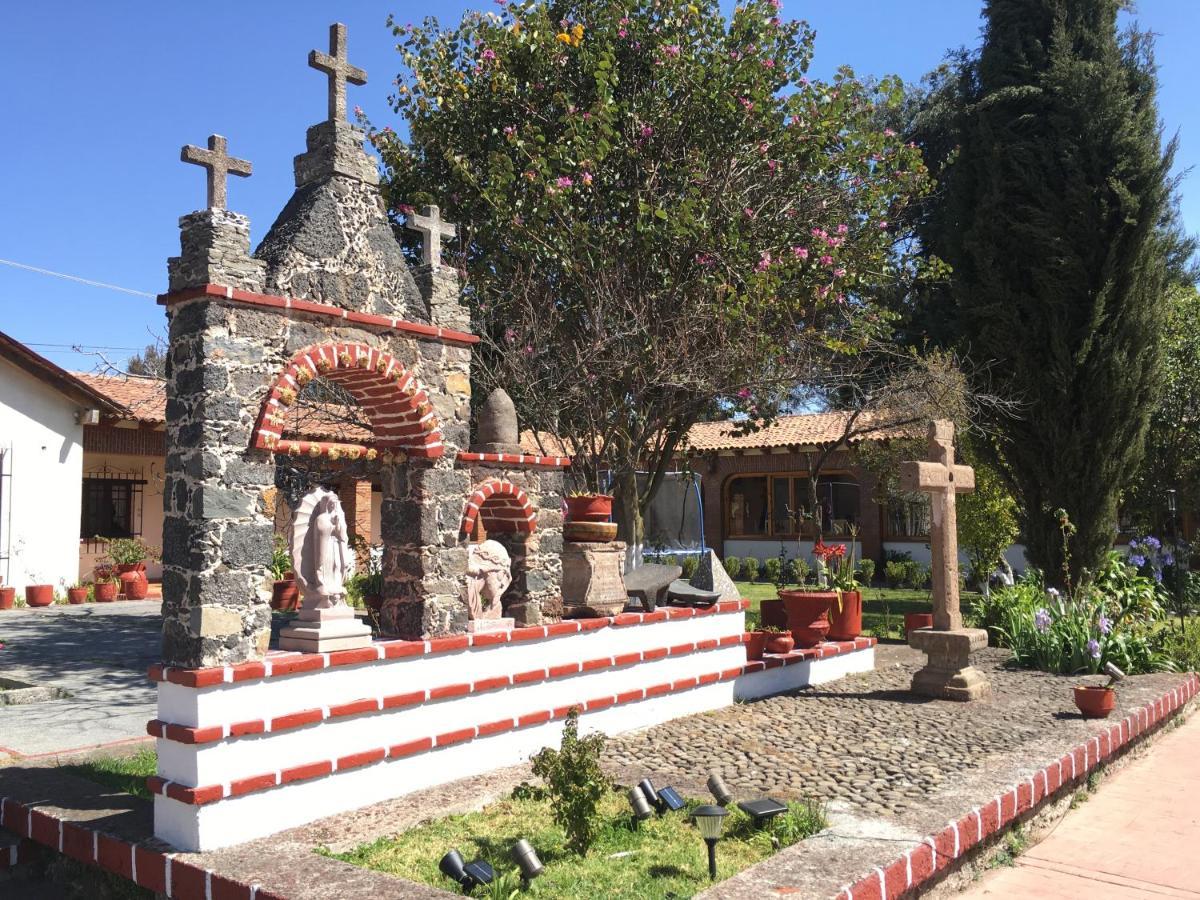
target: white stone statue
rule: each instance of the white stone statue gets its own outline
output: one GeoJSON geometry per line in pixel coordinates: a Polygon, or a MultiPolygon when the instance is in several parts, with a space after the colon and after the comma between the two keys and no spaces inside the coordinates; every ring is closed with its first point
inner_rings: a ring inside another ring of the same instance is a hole
{"type": "Polygon", "coordinates": [[[464,589],[464,599],[468,608],[468,616],[471,621],[501,618],[502,610],[501,598],[512,581],[510,556],[502,544],[491,539],[470,545],[468,552],[467,577],[464,589]]]}
{"type": "Polygon", "coordinates": [[[291,536],[291,550],[296,578],[307,608],[327,608],[344,604],[345,582],[351,557],[345,518],[338,496],[333,492],[316,486],[304,496],[296,511],[291,536]]]}

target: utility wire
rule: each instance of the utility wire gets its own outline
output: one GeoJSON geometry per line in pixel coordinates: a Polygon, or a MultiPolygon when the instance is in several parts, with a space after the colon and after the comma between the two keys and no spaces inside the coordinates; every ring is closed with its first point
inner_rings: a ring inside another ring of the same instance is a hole
{"type": "Polygon", "coordinates": [[[0,258],[0,264],[20,269],[64,279],[96,287],[104,288],[138,296],[154,298],[155,294],[132,289],[68,274],[58,272],[25,264],[10,260],[0,258]]]}

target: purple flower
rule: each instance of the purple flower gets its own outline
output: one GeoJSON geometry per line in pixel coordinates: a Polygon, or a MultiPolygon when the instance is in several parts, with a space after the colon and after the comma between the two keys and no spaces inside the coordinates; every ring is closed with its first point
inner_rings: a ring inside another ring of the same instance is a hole
{"type": "Polygon", "coordinates": [[[1087,644],[1087,648],[1090,656],[1094,659],[1100,659],[1102,654],[1100,644],[1096,639],[1090,639],[1087,644]]]}
{"type": "Polygon", "coordinates": [[[561,189],[567,189],[573,186],[573,180],[567,176],[562,176],[556,179],[556,186],[561,189]]]}
{"type": "Polygon", "coordinates": [[[1162,562],[1164,566],[1173,566],[1175,563],[1175,559],[1173,553],[1166,551],[1163,556],[1162,562]]]}
{"type": "Polygon", "coordinates": [[[1051,623],[1051,617],[1049,611],[1045,608],[1040,608],[1035,612],[1034,623],[1038,631],[1044,633],[1049,630],[1051,623]]]}
{"type": "Polygon", "coordinates": [[[487,48],[482,51],[481,55],[481,59],[486,60],[495,60],[496,56],[495,52],[491,48],[487,48]]]}
{"type": "Polygon", "coordinates": [[[1055,600],[1059,598],[1060,592],[1055,588],[1051,587],[1046,589],[1046,593],[1048,597],[1055,600]]]}
{"type": "Polygon", "coordinates": [[[1102,635],[1108,635],[1112,629],[1112,623],[1105,615],[1101,614],[1097,623],[1099,630],[1102,635]]]}
{"type": "Polygon", "coordinates": [[[1140,568],[1146,564],[1146,557],[1139,554],[1133,554],[1129,556],[1129,561],[1134,567],[1140,568]]]}
{"type": "Polygon", "coordinates": [[[1143,541],[1144,544],[1155,550],[1162,548],[1160,540],[1152,536],[1147,536],[1143,541]]]}

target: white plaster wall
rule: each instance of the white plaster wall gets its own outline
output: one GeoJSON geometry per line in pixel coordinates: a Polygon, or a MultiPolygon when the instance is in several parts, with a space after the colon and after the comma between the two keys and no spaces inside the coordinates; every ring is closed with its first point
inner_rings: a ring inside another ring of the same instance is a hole
{"type": "MultiPolygon", "coordinates": [[[[780,551],[780,541],[776,539],[728,539],[723,542],[725,557],[734,556],[741,558],[754,557],[762,561],[772,558],[778,558],[780,551]]],[[[802,555],[811,565],[814,541],[798,542],[794,540],[786,540],[783,545],[786,557],[790,560],[802,555]]],[[[829,537],[825,542],[831,545],[839,543],[849,545],[848,541],[829,537]]],[[[855,553],[857,559],[862,559],[862,542],[856,542],[855,553]]]]}
{"type": "MultiPolygon", "coordinates": [[[[110,472],[144,480],[142,502],[141,537],[146,543],[161,550],[163,527],[163,496],[165,459],[159,456],[89,453],[85,453],[83,461],[81,476],[85,474],[100,474],[106,469],[110,472]]],[[[96,563],[103,557],[103,548],[88,553],[82,540],[85,536],[81,534],[79,550],[79,575],[81,579],[90,580],[96,563]]],[[[147,561],[147,576],[152,579],[161,579],[162,566],[160,561],[147,561]]]]}
{"type": "MultiPolygon", "coordinates": [[[[931,565],[931,549],[928,543],[909,541],[885,541],[883,545],[884,551],[908,552],[913,560],[925,565],[931,565]]],[[[1025,553],[1025,547],[1021,544],[1013,544],[1005,553],[1005,557],[1016,574],[1022,573],[1029,565],[1025,553]]],[[[969,567],[969,560],[966,553],[960,550],[959,557],[960,571],[966,572],[969,567]]],[[[876,572],[882,578],[882,568],[876,572]]]]}
{"type": "Polygon", "coordinates": [[[0,360],[0,448],[4,452],[3,474],[12,476],[0,482],[0,580],[21,590],[28,584],[54,584],[57,590],[75,581],[78,568],[78,536],[81,508],[82,428],[75,420],[78,404],[6,360],[0,360]]]}

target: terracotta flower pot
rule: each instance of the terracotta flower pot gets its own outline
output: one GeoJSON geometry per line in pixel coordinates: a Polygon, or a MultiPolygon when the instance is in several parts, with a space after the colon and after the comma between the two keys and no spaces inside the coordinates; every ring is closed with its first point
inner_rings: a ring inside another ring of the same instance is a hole
{"type": "Polygon", "coordinates": [[[139,562],[135,563],[115,564],[115,570],[118,575],[136,572],[144,572],[145,568],[145,562],[139,562]]]}
{"type": "Polygon", "coordinates": [[[9,610],[13,608],[15,603],[15,587],[0,587],[0,610],[9,610]]]}
{"type": "Polygon", "coordinates": [[[786,610],[788,626],[797,646],[804,648],[812,647],[825,640],[829,630],[828,612],[837,599],[834,592],[823,591],[815,592],[795,590],[780,590],[779,594],[786,610]]]}
{"type": "Polygon", "coordinates": [[[752,631],[747,632],[749,640],[746,644],[747,661],[753,661],[761,660],[765,649],[767,637],[767,633],[762,631],[752,631]]]}
{"type": "Polygon", "coordinates": [[[787,616],[782,599],[776,598],[762,600],[760,604],[760,621],[763,626],[770,626],[785,629],[788,625],[787,616]]]}
{"type": "Polygon", "coordinates": [[[25,589],[26,600],[28,607],[46,607],[52,605],[54,600],[54,593],[52,585],[28,585],[25,589]]]}
{"type": "Polygon", "coordinates": [[[121,591],[127,600],[133,601],[146,599],[148,593],[148,581],[142,571],[128,571],[120,575],[121,591]]]}
{"type": "Polygon", "coordinates": [[[1110,715],[1115,708],[1116,696],[1115,689],[1103,686],[1075,686],[1074,691],[1074,701],[1084,718],[1104,718],[1110,715]]]}
{"type": "Polygon", "coordinates": [[[582,495],[567,498],[567,521],[606,522],[611,518],[613,497],[609,495],[582,495]]]}
{"type": "Polygon", "coordinates": [[[113,602],[117,595],[118,586],[115,582],[109,581],[98,581],[94,583],[94,594],[96,602],[113,602]]]}
{"type": "Polygon", "coordinates": [[[272,609],[284,611],[295,609],[298,605],[299,593],[298,587],[294,579],[283,579],[274,582],[272,588],[272,595],[270,603],[272,609]]]}
{"type": "Polygon", "coordinates": [[[932,613],[906,613],[904,617],[905,636],[915,630],[922,628],[932,628],[933,624],[933,617],[932,613]]]}
{"type": "Polygon", "coordinates": [[[88,594],[88,588],[84,587],[72,587],[67,590],[68,600],[71,605],[80,605],[86,602],[88,594]]]}
{"type": "Polygon", "coordinates": [[[783,654],[790,653],[795,647],[795,640],[791,633],[787,632],[774,632],[768,634],[765,648],[767,652],[778,654],[783,654]]]}
{"type": "Polygon", "coordinates": [[[839,611],[836,600],[829,614],[830,626],[828,634],[829,640],[842,641],[852,640],[862,633],[862,597],[860,591],[844,591],[841,595],[841,607],[839,611]]]}

